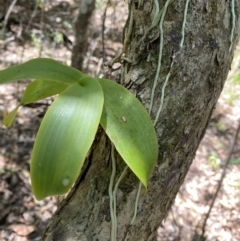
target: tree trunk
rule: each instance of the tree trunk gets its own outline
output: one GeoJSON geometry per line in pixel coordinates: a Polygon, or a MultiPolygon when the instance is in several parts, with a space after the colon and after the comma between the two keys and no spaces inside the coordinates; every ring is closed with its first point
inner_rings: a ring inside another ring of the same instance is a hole
{"type": "Polygon", "coordinates": [[[84,58],[86,54],[88,46],[88,41],[90,25],[92,15],[95,8],[95,0],[80,0],[79,11],[77,19],[75,23],[75,40],[72,52],[72,63],[71,65],[75,68],[81,70],[83,70],[83,64],[84,58]]]}
{"type": "MultiPolygon", "coordinates": [[[[156,129],[159,141],[159,156],[158,163],[150,179],[147,192],[141,194],[138,206],[138,212],[134,224],[130,225],[133,213],[138,186],[138,182],[129,170],[119,187],[117,194],[117,207],[118,225],[117,240],[141,241],[156,240],[157,229],[167,214],[188,171],[200,142],[203,137],[218,98],[221,92],[230,67],[240,28],[240,2],[235,0],[235,9],[231,9],[232,1],[221,0],[199,1],[190,1],[187,15],[184,14],[186,0],[175,0],[168,6],[164,20],[159,19],[163,24],[162,30],[158,24],[142,39],[153,20],[156,7],[156,1],[146,0],[142,4],[132,1],[129,5],[130,13],[125,29],[125,42],[124,53],[122,57],[123,67],[123,84],[131,90],[142,102],[149,109],[154,80],[155,76],[157,80],[151,115],[153,120],[156,120],[156,129]],[[160,74],[156,76],[160,51],[161,36],[163,36],[163,45],[160,74]],[[185,37],[183,46],[179,45],[183,36],[182,26],[183,20],[186,15],[186,24],[184,30],[185,37]],[[161,101],[161,95],[163,100],[162,109],[158,118],[157,114],[161,101]],[[233,46],[229,52],[231,43],[230,38],[233,29],[233,46]],[[231,11],[235,11],[235,18],[231,11]]],[[[110,143],[104,133],[100,130],[82,172],[78,182],[71,192],[56,212],[43,236],[43,240],[62,240],[92,240],[105,241],[110,240],[111,220],[109,208],[109,202],[108,189],[111,172],[110,143]]],[[[118,156],[117,165],[117,178],[120,175],[125,165],[118,156]]],[[[168,1],[160,0],[159,5],[160,11],[168,1]]]]}

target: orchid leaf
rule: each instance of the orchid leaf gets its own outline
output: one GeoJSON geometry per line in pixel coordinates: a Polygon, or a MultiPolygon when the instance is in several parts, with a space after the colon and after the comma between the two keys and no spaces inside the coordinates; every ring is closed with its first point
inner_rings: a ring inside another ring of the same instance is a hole
{"type": "Polygon", "coordinates": [[[60,93],[68,87],[68,85],[56,82],[46,80],[38,79],[36,80],[35,80],[28,85],[25,91],[21,100],[21,104],[24,105],[38,101],[46,98],[60,93]]]}
{"type": "Polygon", "coordinates": [[[6,115],[3,120],[3,124],[7,127],[10,127],[12,125],[14,118],[15,118],[18,111],[21,106],[22,105],[18,105],[18,106],[6,115]]]}
{"type": "Polygon", "coordinates": [[[37,135],[33,150],[30,170],[33,192],[36,198],[40,200],[48,196],[65,194],[71,187],[78,177],[86,156],[94,139],[100,121],[103,104],[103,94],[102,89],[98,82],[94,78],[88,77],[84,77],[77,83],[71,85],[58,96],[46,112],[37,135]]]}
{"type": "Polygon", "coordinates": [[[46,98],[60,93],[68,87],[68,85],[63,84],[55,82],[43,80],[35,80],[28,85],[25,91],[21,100],[21,103],[13,110],[4,117],[3,123],[6,127],[10,127],[12,125],[14,118],[15,118],[19,108],[23,105],[24,105],[38,101],[46,98]]]}
{"type": "Polygon", "coordinates": [[[104,107],[100,123],[115,146],[118,152],[130,168],[145,186],[146,186],[151,173],[156,164],[158,156],[158,143],[156,134],[150,117],[146,110],[139,100],[126,89],[122,86],[112,81],[104,79],[98,79],[102,87],[104,94],[104,107]]]}
{"type": "Polygon", "coordinates": [[[36,58],[38,59],[33,59],[22,64],[5,69],[0,71],[0,84],[8,83],[20,80],[27,79],[41,79],[53,81],[66,84],[70,84],[75,83],[85,75],[79,71],[71,67],[64,65],[57,61],[51,59],[45,58],[36,58]]]}

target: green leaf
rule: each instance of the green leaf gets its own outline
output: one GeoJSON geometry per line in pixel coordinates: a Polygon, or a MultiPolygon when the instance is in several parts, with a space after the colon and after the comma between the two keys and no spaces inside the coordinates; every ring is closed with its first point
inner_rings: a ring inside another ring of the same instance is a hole
{"type": "Polygon", "coordinates": [[[60,93],[65,90],[68,86],[68,85],[56,82],[45,80],[38,79],[30,83],[27,87],[25,91],[21,100],[21,104],[24,105],[38,101],[46,98],[60,93]]]}
{"type": "Polygon", "coordinates": [[[27,104],[32,103],[45,98],[55,95],[60,93],[68,87],[68,85],[63,84],[55,82],[43,80],[35,80],[28,85],[25,91],[21,100],[21,103],[13,110],[4,117],[3,123],[6,127],[10,127],[12,125],[14,118],[15,118],[19,108],[20,107],[27,104]]]}
{"type": "Polygon", "coordinates": [[[68,191],[76,180],[79,174],[85,158],[94,139],[99,123],[101,116],[103,104],[103,93],[100,84],[94,79],[89,77],[85,77],[75,84],[71,85],[56,98],[44,117],[37,135],[33,150],[30,170],[33,192],[36,198],[40,200],[48,196],[65,194],[68,191]]]}
{"type": "Polygon", "coordinates": [[[152,171],[156,164],[158,156],[158,146],[157,137],[150,117],[146,110],[139,100],[132,95],[129,91],[120,85],[112,81],[104,79],[98,79],[102,87],[104,94],[104,108],[100,123],[115,146],[118,152],[130,168],[145,186],[145,187],[152,171]]]}
{"type": "Polygon", "coordinates": [[[3,124],[7,127],[10,127],[12,125],[14,118],[15,118],[19,108],[22,106],[20,105],[17,106],[17,107],[6,115],[3,120],[3,124]]]}
{"type": "Polygon", "coordinates": [[[2,84],[16,81],[26,79],[41,79],[54,81],[59,83],[70,84],[77,82],[81,78],[85,76],[78,70],[68,66],[64,65],[57,61],[51,59],[45,58],[37,58],[16,66],[5,69],[0,72],[0,84],[2,84]]]}

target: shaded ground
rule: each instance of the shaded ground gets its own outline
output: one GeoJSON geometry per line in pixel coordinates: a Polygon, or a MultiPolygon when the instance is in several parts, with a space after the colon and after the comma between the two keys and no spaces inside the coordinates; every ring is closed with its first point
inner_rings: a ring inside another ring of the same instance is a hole
{"type": "MultiPolygon", "coordinates": [[[[200,233],[204,218],[217,186],[222,171],[222,167],[229,151],[233,135],[240,119],[240,84],[237,84],[237,76],[240,76],[240,66],[239,57],[234,62],[232,74],[219,101],[206,134],[200,146],[190,170],[172,209],[162,227],[159,228],[159,240],[194,240],[200,233]]],[[[42,232],[52,214],[56,209],[56,200],[52,197],[38,203],[32,196],[29,175],[30,155],[36,133],[43,115],[52,100],[50,99],[21,109],[12,127],[8,130],[0,123],[0,241],[9,240],[39,240],[42,232]]],[[[53,58],[70,65],[72,44],[74,40],[73,23],[78,8],[77,1],[70,0],[65,2],[54,0],[47,4],[44,12],[34,1],[26,0],[18,0],[4,26],[4,18],[9,8],[9,1],[0,0],[0,27],[5,27],[5,31],[0,40],[0,69],[40,56],[53,58]]],[[[240,157],[240,149],[239,144],[232,159],[232,164],[229,168],[221,190],[207,224],[206,230],[207,240],[240,240],[240,177],[239,173],[240,157]]],[[[110,59],[120,52],[121,46],[121,32],[126,16],[126,3],[119,1],[111,5],[107,12],[106,25],[104,31],[105,37],[106,61],[110,59]]],[[[91,30],[91,41],[85,61],[85,66],[93,76],[100,75],[106,71],[102,64],[102,39],[101,35],[103,11],[106,3],[97,2],[97,9],[93,21],[93,26],[91,30]]],[[[26,84],[22,83],[0,86],[0,119],[2,120],[5,112],[12,110],[21,96],[26,84]]]]}

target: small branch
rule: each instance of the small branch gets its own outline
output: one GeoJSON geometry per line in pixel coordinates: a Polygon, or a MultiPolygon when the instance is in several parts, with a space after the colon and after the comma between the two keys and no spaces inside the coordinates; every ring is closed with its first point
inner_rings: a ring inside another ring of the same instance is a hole
{"type": "Polygon", "coordinates": [[[210,206],[205,218],[202,228],[202,234],[200,235],[204,236],[206,224],[209,217],[214,204],[220,189],[223,181],[226,174],[226,172],[230,162],[232,154],[233,154],[234,148],[237,142],[238,134],[239,136],[240,126],[240,122],[237,129],[237,130],[233,139],[233,141],[228,157],[224,167],[223,166],[223,171],[220,179],[219,182],[217,189],[213,198],[210,206]]]}
{"type": "Polygon", "coordinates": [[[103,62],[107,61],[106,60],[105,51],[105,40],[104,36],[105,28],[106,17],[107,9],[110,3],[110,0],[108,0],[106,4],[106,6],[104,10],[102,24],[102,50],[103,62]]]}
{"type": "Polygon", "coordinates": [[[37,13],[38,5],[37,0],[35,6],[33,13],[32,11],[32,13],[29,21],[26,28],[24,28],[26,29],[23,31],[27,33],[29,29],[29,28],[31,25],[33,20],[37,13]]]}
{"type": "Polygon", "coordinates": [[[18,0],[13,0],[5,16],[2,30],[2,35],[4,38],[5,29],[10,15],[17,1],[18,0]]]}

